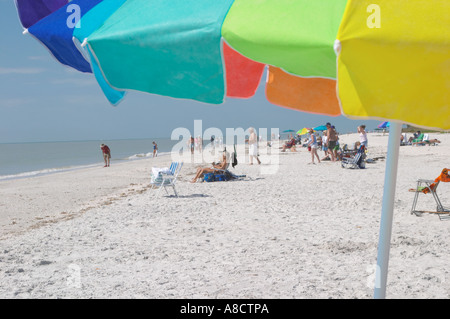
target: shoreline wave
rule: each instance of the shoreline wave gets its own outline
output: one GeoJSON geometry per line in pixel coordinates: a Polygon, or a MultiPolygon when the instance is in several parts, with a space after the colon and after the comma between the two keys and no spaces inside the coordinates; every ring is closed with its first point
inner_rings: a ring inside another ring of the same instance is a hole
{"type": "MultiPolygon", "coordinates": [[[[20,179],[37,177],[41,176],[54,174],[66,172],[83,169],[94,168],[92,167],[102,166],[104,162],[98,162],[94,163],[79,165],[75,165],[49,168],[45,168],[37,170],[22,172],[16,174],[0,175],[0,181],[6,181],[20,179]]],[[[148,159],[153,157],[153,152],[145,153],[134,154],[130,156],[123,158],[110,159],[113,163],[117,163],[137,160],[148,159]]],[[[160,152],[157,157],[163,156],[167,156],[171,154],[170,152],[160,152]]]]}

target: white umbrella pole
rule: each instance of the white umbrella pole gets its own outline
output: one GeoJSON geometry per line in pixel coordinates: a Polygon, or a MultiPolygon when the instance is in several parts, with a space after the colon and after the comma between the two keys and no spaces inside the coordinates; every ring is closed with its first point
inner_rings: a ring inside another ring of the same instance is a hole
{"type": "Polygon", "coordinates": [[[379,299],[384,299],[386,295],[386,289],[388,270],[389,256],[391,236],[392,231],[393,213],[398,163],[400,144],[400,139],[402,124],[390,121],[390,125],[387,156],[383,197],[378,250],[374,298],[379,299]]]}

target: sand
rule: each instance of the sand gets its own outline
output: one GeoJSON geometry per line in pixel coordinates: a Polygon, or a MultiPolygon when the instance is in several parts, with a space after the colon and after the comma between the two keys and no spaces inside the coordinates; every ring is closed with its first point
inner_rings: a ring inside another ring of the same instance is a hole
{"type": "MultiPolygon", "coordinates": [[[[261,149],[263,165],[250,165],[242,159],[232,172],[247,175],[242,181],[189,183],[199,163],[184,163],[177,185],[178,198],[149,187],[151,168],[169,166],[170,156],[114,164],[109,168],[97,167],[24,179],[0,182],[0,298],[297,298],[372,298],[378,240],[388,135],[369,133],[369,158],[380,158],[363,170],[342,169],[340,163],[330,162],[310,165],[311,158],[305,147],[293,152],[266,154],[266,148],[261,149]]],[[[449,167],[450,134],[432,134],[429,138],[439,138],[442,143],[438,146],[401,146],[396,192],[387,294],[387,298],[448,298],[450,293],[450,254],[448,240],[450,221],[441,221],[438,216],[429,214],[419,217],[409,214],[414,194],[408,191],[419,178],[435,179],[444,167],[449,167]]],[[[438,192],[444,205],[450,202],[450,185],[441,182],[438,192]]],[[[432,211],[436,206],[430,196],[422,195],[419,202],[432,211]]],[[[357,134],[341,135],[341,142],[351,144],[358,140],[357,134]]]]}

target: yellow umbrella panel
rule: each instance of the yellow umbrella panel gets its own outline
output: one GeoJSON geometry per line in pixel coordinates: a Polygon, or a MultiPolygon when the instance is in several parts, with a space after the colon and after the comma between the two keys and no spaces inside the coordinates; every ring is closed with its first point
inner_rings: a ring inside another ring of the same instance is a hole
{"type": "Polygon", "coordinates": [[[389,119],[431,128],[450,129],[450,1],[442,0],[378,0],[375,5],[373,0],[349,0],[338,34],[338,93],[343,114],[351,118],[369,118],[389,119]]]}
{"type": "Polygon", "coordinates": [[[299,135],[303,135],[308,134],[308,133],[310,129],[308,128],[304,128],[300,130],[296,133],[299,135]]]}

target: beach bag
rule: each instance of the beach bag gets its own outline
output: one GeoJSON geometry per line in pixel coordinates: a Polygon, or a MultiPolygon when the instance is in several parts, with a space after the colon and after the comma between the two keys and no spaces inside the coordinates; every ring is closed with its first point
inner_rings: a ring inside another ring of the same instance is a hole
{"type": "Polygon", "coordinates": [[[208,173],[204,174],[204,181],[207,182],[213,182],[214,180],[214,174],[212,173],[208,173]]]}
{"type": "Polygon", "coordinates": [[[234,177],[232,173],[227,170],[224,173],[224,175],[225,181],[229,181],[233,179],[234,179],[234,177]]]}
{"type": "Polygon", "coordinates": [[[365,169],[365,162],[364,157],[366,156],[361,156],[358,161],[357,164],[357,166],[361,169],[365,169]]]}
{"type": "Polygon", "coordinates": [[[360,159],[358,163],[359,164],[357,164],[360,169],[365,169],[365,161],[362,159],[360,159]]]}
{"type": "Polygon", "coordinates": [[[214,175],[214,181],[225,181],[226,179],[225,180],[225,175],[221,174],[218,174],[214,175]]]}
{"type": "MultiPolygon", "coordinates": [[[[170,175],[172,175],[172,174],[169,168],[165,167],[165,168],[152,167],[151,182],[153,184],[160,184],[163,182],[163,178],[162,173],[170,175]]],[[[169,182],[170,181],[165,181],[165,184],[169,182]]]]}

